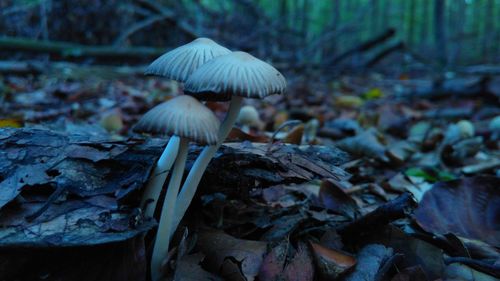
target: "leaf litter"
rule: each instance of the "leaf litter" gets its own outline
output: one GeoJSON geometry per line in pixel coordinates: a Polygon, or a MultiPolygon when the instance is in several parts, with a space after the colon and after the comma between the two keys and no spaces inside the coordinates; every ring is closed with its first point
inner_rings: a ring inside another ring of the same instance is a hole
{"type": "MultiPolygon", "coordinates": [[[[187,239],[197,246],[171,253],[178,256],[170,267],[173,280],[432,280],[439,278],[471,280],[499,278],[498,225],[498,131],[490,124],[500,112],[490,101],[463,96],[453,99],[414,98],[406,93],[415,87],[376,76],[362,78],[342,77],[332,88],[314,84],[291,87],[289,96],[297,97],[298,101],[274,99],[268,104],[248,102],[257,108],[264,123],[247,131],[236,127],[230,137],[239,143],[227,143],[213,160],[202,180],[201,189],[182,224],[192,230],[187,239]],[[296,124],[274,135],[274,130],[288,120],[301,120],[296,124]]],[[[1,276],[10,279],[19,277],[18,267],[23,261],[21,246],[34,250],[30,264],[38,275],[45,271],[68,278],[80,272],[67,247],[89,259],[86,266],[104,271],[101,280],[145,280],[150,237],[155,222],[142,219],[138,203],[141,190],[165,141],[131,135],[130,128],[148,108],[179,93],[178,84],[156,79],[121,79],[39,80],[28,77],[4,76],[9,92],[4,93],[0,126],[20,129],[0,129],[0,238],[0,245],[4,251],[0,258],[12,267],[1,276]],[[57,262],[73,266],[74,270],[61,271],[48,265],[35,267],[40,257],[52,255],[57,262]],[[100,264],[110,248],[126,257],[105,270],[100,264]]],[[[226,105],[210,103],[219,117],[227,110],[226,105]]],[[[35,275],[26,275],[20,279],[29,280],[35,275]]],[[[201,149],[192,145],[191,152],[197,152],[201,149]]],[[[188,169],[194,160],[190,153],[188,169]]]]}

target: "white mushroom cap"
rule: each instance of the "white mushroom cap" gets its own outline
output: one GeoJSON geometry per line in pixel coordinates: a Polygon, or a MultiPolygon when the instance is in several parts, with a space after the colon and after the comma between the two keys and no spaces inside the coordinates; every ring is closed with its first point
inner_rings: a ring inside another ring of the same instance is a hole
{"type": "Polygon", "coordinates": [[[190,139],[198,143],[213,145],[217,143],[218,139],[218,134],[220,123],[213,112],[193,97],[185,95],[180,95],[166,102],[160,104],[147,112],[139,121],[134,128],[135,131],[156,134],[176,135],[182,137],[190,139]]]}
{"type": "Polygon", "coordinates": [[[194,71],[203,64],[212,59],[219,56],[231,53],[230,50],[218,44],[212,40],[207,38],[199,38],[187,44],[179,47],[164,54],[151,63],[146,70],[145,74],[157,75],[166,77],[170,79],[185,82],[190,75],[194,71]]]}
{"type": "Polygon", "coordinates": [[[500,132],[500,115],[492,119],[489,123],[489,129],[493,132],[500,132]]]}
{"type": "Polygon", "coordinates": [[[241,108],[238,114],[238,116],[236,122],[237,123],[241,124],[239,125],[250,126],[254,126],[259,127],[262,122],[260,119],[258,111],[253,106],[247,105],[241,108]]]}
{"type": "Polygon", "coordinates": [[[185,83],[185,92],[194,96],[200,99],[211,100],[228,100],[234,95],[251,98],[263,98],[272,94],[281,94],[285,92],[286,88],[286,81],[283,75],[271,65],[244,52],[237,51],[230,54],[217,57],[201,66],[194,72],[185,83]]]}

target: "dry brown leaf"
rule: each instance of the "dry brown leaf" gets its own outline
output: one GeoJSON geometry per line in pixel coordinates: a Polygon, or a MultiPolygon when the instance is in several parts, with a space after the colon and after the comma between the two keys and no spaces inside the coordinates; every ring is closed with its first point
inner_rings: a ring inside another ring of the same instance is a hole
{"type": "Polygon", "coordinates": [[[324,280],[331,280],[337,278],[346,272],[353,268],[356,263],[356,259],[352,256],[342,252],[324,247],[324,246],[311,242],[310,243],[314,253],[317,266],[319,270],[320,277],[324,280]]]}

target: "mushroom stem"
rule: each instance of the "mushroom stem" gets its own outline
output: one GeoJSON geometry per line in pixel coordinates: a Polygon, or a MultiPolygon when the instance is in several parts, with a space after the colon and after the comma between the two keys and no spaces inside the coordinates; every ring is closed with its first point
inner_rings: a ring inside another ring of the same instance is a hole
{"type": "Polygon", "coordinates": [[[167,256],[170,240],[170,235],[173,224],[174,217],[173,216],[176,204],[176,200],[185,167],[188,150],[188,139],[181,137],[179,146],[178,155],[177,155],[165,198],[162,209],[155,241],[151,263],[151,272],[152,280],[155,281],[160,280],[162,273],[162,263],[167,256]]]}
{"type": "Polygon", "coordinates": [[[162,154],[157,162],[153,172],[149,179],[142,197],[140,206],[142,206],[145,217],[152,217],[154,213],[160,193],[171,168],[176,158],[179,148],[180,138],[174,135],[170,139],[162,154]]]}
{"type": "Polygon", "coordinates": [[[218,135],[218,141],[216,145],[206,146],[195,161],[186,179],[178,196],[175,212],[175,216],[171,234],[177,227],[188,208],[195,194],[198,185],[210,161],[224,141],[235,123],[242,105],[243,97],[237,96],[232,96],[228,112],[223,122],[220,127],[218,135]]]}

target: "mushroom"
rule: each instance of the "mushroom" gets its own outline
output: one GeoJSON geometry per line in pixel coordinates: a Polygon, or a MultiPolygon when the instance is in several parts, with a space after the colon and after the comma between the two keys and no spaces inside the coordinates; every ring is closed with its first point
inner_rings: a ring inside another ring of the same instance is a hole
{"type": "Polygon", "coordinates": [[[176,97],[153,108],[144,115],[135,127],[136,130],[173,135],[169,144],[174,140],[178,143],[178,151],[162,209],[151,262],[151,273],[153,280],[159,280],[161,276],[162,262],[167,255],[174,218],[173,216],[178,192],[185,167],[188,149],[188,144],[189,140],[202,144],[215,145],[218,141],[217,135],[219,128],[219,121],[212,111],[211,111],[197,100],[190,96],[184,95],[176,97]]]}
{"type": "MultiPolygon", "coordinates": [[[[182,82],[186,81],[190,74],[201,65],[215,57],[231,53],[231,51],[208,38],[199,38],[189,43],[179,47],[164,54],[151,63],[146,70],[145,74],[157,75],[182,82]]],[[[152,217],[155,209],[157,200],[169,171],[172,166],[176,156],[179,145],[179,138],[171,138],[164,151],[159,159],[151,177],[148,182],[142,197],[141,204],[145,217],[152,217]]]]}
{"type": "Polygon", "coordinates": [[[168,52],[164,54],[151,63],[146,69],[145,74],[161,76],[184,83],[194,71],[202,65],[213,58],[231,53],[230,50],[218,44],[212,40],[207,38],[198,38],[191,42],[168,52]]]}
{"type": "Polygon", "coordinates": [[[242,130],[246,133],[248,133],[249,132],[251,127],[261,129],[264,125],[262,121],[260,119],[258,111],[253,106],[247,105],[241,108],[237,118],[236,123],[237,123],[242,126],[242,130]]]}
{"type": "Polygon", "coordinates": [[[194,96],[199,99],[220,101],[231,100],[229,109],[218,133],[218,141],[216,145],[205,147],[194,163],[184,183],[178,198],[175,216],[174,230],[182,218],[194,196],[197,187],[208,164],[229,133],[235,122],[244,97],[251,98],[263,98],[272,94],[283,94],[286,89],[286,81],[283,75],[273,67],[265,62],[260,60],[245,52],[236,51],[213,59],[198,68],[185,83],[185,93],[194,96]]]}

